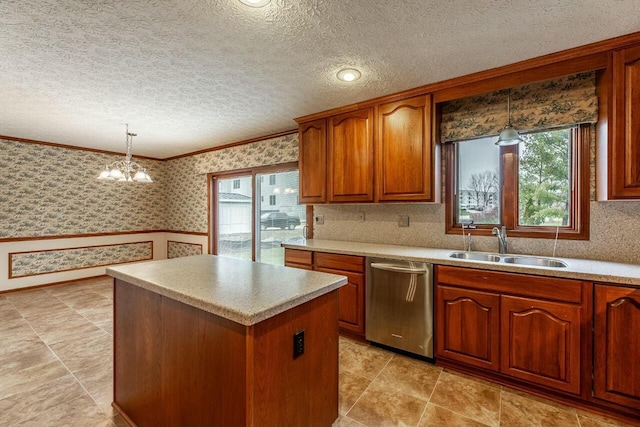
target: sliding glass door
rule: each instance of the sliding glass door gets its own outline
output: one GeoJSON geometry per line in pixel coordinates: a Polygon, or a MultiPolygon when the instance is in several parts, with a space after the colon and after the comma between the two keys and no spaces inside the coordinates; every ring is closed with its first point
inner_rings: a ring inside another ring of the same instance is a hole
{"type": "Polygon", "coordinates": [[[284,250],[281,246],[281,242],[302,240],[304,236],[303,232],[306,222],[306,206],[298,204],[299,188],[299,175],[296,163],[286,166],[258,168],[240,173],[228,173],[213,177],[213,208],[212,212],[214,248],[214,253],[218,255],[253,260],[260,262],[279,265],[284,265],[284,250]]]}

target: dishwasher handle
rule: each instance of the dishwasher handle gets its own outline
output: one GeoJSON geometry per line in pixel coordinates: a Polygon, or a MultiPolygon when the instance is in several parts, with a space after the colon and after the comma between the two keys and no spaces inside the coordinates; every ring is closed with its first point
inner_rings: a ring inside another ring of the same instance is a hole
{"type": "Polygon", "coordinates": [[[392,264],[384,263],[371,263],[370,266],[371,268],[389,271],[401,273],[412,274],[426,274],[427,270],[423,268],[417,268],[405,267],[392,264]]]}

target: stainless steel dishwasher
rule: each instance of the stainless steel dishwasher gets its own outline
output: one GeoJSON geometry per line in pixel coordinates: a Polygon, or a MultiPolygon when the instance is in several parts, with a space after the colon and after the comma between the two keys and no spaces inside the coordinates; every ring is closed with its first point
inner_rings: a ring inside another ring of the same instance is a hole
{"type": "Polygon", "coordinates": [[[433,307],[432,264],[376,258],[368,258],[366,296],[366,339],[370,341],[433,359],[433,307]]]}

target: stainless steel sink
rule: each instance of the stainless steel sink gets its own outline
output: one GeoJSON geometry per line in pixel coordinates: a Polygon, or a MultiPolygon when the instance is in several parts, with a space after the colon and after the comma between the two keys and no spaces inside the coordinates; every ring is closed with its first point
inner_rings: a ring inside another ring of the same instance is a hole
{"type": "Polygon", "coordinates": [[[497,255],[484,253],[474,252],[454,252],[449,255],[449,257],[458,259],[462,259],[478,261],[499,262],[501,257],[497,255]]]}
{"type": "Polygon", "coordinates": [[[523,256],[514,257],[512,256],[502,258],[504,263],[537,266],[556,268],[566,268],[567,264],[560,260],[547,258],[543,258],[523,256]]]}

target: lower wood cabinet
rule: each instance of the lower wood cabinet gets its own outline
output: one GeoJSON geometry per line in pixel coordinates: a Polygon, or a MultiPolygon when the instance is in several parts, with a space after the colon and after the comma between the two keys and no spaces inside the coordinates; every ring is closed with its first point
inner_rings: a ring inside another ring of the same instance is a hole
{"type": "Polygon", "coordinates": [[[436,360],[448,360],[479,368],[555,390],[577,395],[581,393],[581,369],[584,363],[581,357],[587,328],[583,327],[585,317],[582,282],[572,280],[442,266],[438,266],[436,290],[437,335],[436,360]]]}
{"type": "Polygon", "coordinates": [[[332,254],[292,249],[285,249],[285,266],[318,271],[346,276],[349,282],[338,290],[338,313],[339,327],[341,331],[364,338],[365,334],[365,258],[360,256],[332,254]]]}
{"type": "Polygon", "coordinates": [[[595,315],[594,330],[595,334],[594,353],[594,382],[594,393],[595,397],[633,408],[640,409],[640,289],[602,285],[597,284],[595,288],[595,315]]]}

